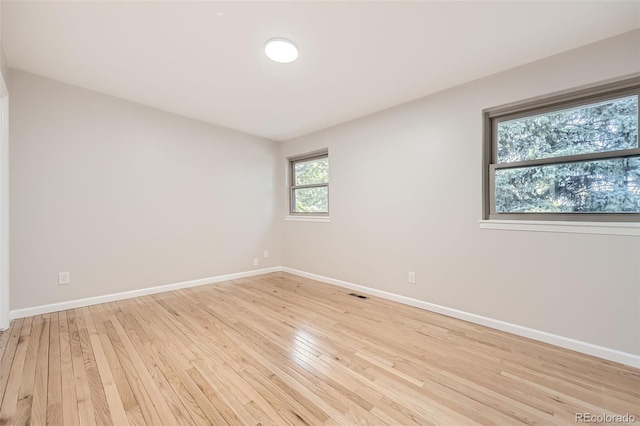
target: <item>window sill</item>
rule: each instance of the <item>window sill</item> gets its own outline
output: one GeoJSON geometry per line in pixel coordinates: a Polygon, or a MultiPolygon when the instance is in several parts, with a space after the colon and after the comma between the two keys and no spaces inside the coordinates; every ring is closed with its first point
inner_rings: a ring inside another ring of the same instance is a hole
{"type": "Polygon", "coordinates": [[[328,216],[286,216],[284,217],[285,221],[291,221],[308,222],[329,223],[330,221],[330,217],[328,216]]]}
{"type": "Polygon", "coordinates": [[[490,229],[509,230],[539,232],[573,233],[584,234],[614,235],[631,236],[640,236],[640,223],[631,222],[627,223],[617,222],[581,222],[559,221],[537,221],[503,220],[479,220],[480,229],[490,229]]]}

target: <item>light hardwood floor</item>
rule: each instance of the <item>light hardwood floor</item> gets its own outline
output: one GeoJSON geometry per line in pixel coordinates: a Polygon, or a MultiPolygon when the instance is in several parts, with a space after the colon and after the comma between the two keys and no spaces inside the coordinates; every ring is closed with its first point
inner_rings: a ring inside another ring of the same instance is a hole
{"type": "Polygon", "coordinates": [[[283,273],[272,274],[16,320],[0,337],[0,424],[65,425],[149,425],[236,424],[255,425],[320,424],[343,425],[368,424],[412,425],[525,424],[575,424],[575,413],[631,414],[640,419],[640,370],[616,364],[374,297],[364,301],[348,296],[348,290],[283,273]]]}

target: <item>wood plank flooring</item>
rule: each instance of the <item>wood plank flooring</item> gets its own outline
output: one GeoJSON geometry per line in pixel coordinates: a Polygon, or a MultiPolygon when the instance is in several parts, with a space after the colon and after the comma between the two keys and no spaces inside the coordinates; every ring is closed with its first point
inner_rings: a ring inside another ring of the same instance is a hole
{"type": "Polygon", "coordinates": [[[640,423],[640,370],[594,358],[378,298],[362,300],[348,296],[347,290],[281,272],[250,278],[15,320],[10,329],[0,334],[0,424],[66,425],[362,425],[575,424],[575,413],[634,415],[640,423]]]}

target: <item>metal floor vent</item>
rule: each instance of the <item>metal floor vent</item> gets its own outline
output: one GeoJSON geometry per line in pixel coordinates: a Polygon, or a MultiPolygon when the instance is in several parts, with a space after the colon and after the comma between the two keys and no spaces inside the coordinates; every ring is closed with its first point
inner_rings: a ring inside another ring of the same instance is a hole
{"type": "Polygon", "coordinates": [[[369,297],[354,293],[347,294],[350,296],[356,297],[360,299],[368,299],[369,297]]]}

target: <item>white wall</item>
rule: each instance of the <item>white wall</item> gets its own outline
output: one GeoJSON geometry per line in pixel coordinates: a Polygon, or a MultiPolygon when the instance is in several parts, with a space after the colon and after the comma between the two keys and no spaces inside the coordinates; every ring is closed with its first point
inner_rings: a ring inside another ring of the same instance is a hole
{"type": "Polygon", "coordinates": [[[10,264],[9,259],[9,157],[8,110],[8,92],[6,82],[8,75],[7,61],[2,42],[1,18],[2,6],[2,2],[0,2],[0,330],[8,328],[10,323],[9,320],[10,298],[9,289],[9,268],[10,264]]]}
{"type": "MultiPolygon", "coordinates": [[[[482,110],[488,108],[640,71],[640,31],[635,31],[429,96],[410,103],[287,142],[282,144],[280,170],[282,182],[287,157],[328,146],[330,158],[330,223],[285,222],[283,230],[283,266],[354,283],[633,354],[640,354],[640,237],[540,233],[478,229],[481,216],[482,110]],[[417,285],[407,284],[407,271],[417,272],[417,285]]],[[[287,210],[283,199],[282,214],[287,210]]]]}
{"type": "Polygon", "coordinates": [[[9,74],[11,118],[11,310],[280,265],[280,240],[279,193],[280,181],[276,181],[277,145],[273,142],[96,93],[12,69],[9,74]],[[59,271],[71,272],[71,285],[57,286],[59,271]],[[252,261],[260,256],[261,265],[254,269],[252,261]],[[269,259],[262,258],[263,249],[271,250],[269,259]]]}

